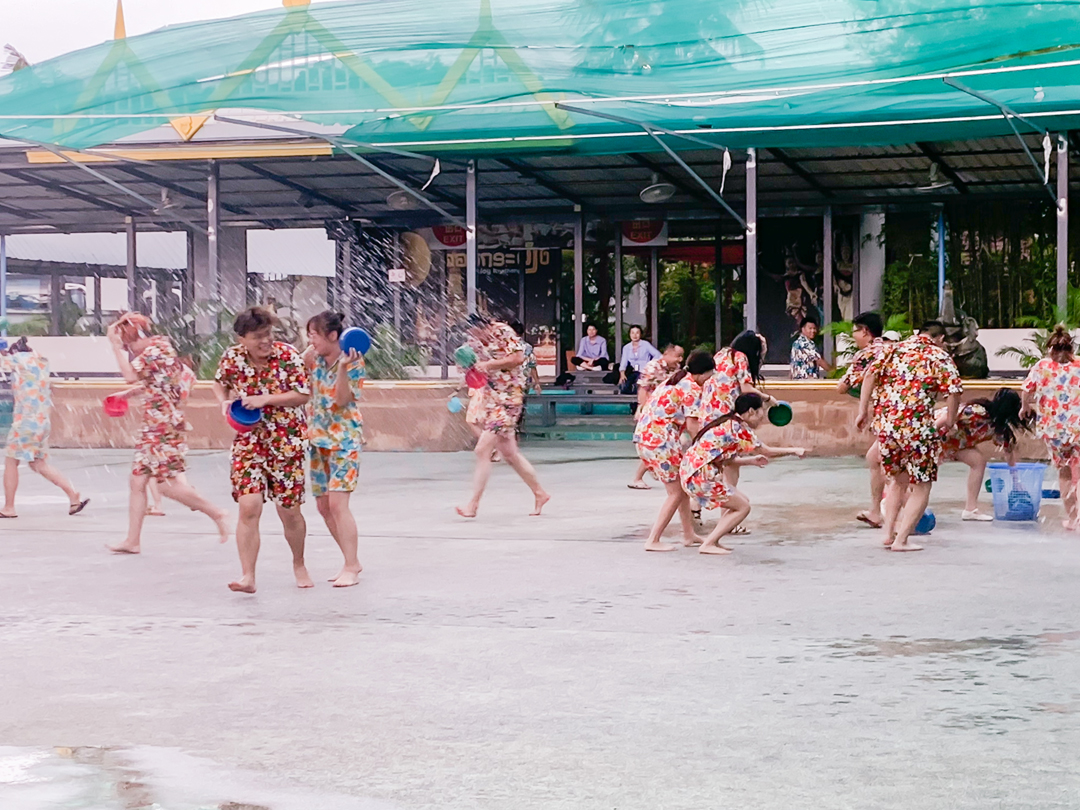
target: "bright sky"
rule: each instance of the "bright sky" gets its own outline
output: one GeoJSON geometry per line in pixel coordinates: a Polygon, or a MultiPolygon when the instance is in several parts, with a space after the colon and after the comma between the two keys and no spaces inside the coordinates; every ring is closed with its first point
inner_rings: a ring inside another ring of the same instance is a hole
{"type": "MultiPolygon", "coordinates": [[[[0,0],[0,47],[9,43],[26,56],[32,64],[70,51],[98,44],[113,37],[116,0],[0,0]]],[[[254,11],[281,7],[281,0],[123,0],[127,36],[144,33],[169,24],[233,16],[254,11]]]]}

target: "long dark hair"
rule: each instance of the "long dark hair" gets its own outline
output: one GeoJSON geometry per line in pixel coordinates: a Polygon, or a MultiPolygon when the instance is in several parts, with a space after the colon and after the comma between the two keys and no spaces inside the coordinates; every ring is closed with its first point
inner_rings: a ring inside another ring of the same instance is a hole
{"type": "Polygon", "coordinates": [[[734,404],[734,409],[714,419],[702,427],[693,440],[695,444],[706,432],[715,428],[730,420],[740,417],[749,411],[764,407],[764,398],[760,395],[753,392],[741,394],[737,397],[734,404]]]}
{"type": "Polygon", "coordinates": [[[665,382],[666,385],[676,385],[687,376],[701,374],[715,369],[715,363],[712,356],[709,352],[702,350],[695,350],[689,356],[684,367],[679,369],[669,376],[665,382]]]}
{"type": "Polygon", "coordinates": [[[761,338],[754,330],[745,330],[736,336],[732,341],[729,347],[732,351],[740,352],[746,356],[751,377],[755,384],[761,382],[762,348],[763,348],[761,338]]]}
{"type": "Polygon", "coordinates": [[[1030,419],[1021,419],[1020,415],[1022,403],[1021,398],[1015,391],[1003,387],[998,390],[992,399],[982,398],[974,400],[969,404],[982,406],[986,410],[994,429],[995,437],[1005,448],[1010,448],[1017,442],[1016,429],[1030,430],[1030,419]]]}

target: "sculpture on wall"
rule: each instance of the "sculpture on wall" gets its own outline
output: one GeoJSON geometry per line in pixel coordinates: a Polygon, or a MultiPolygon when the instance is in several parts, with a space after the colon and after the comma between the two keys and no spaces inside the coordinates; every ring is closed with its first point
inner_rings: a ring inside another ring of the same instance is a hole
{"type": "Polygon", "coordinates": [[[978,325],[974,318],[955,308],[951,284],[946,281],[938,318],[944,324],[946,348],[952,356],[962,378],[983,379],[989,377],[988,358],[986,350],[978,341],[978,325]]]}

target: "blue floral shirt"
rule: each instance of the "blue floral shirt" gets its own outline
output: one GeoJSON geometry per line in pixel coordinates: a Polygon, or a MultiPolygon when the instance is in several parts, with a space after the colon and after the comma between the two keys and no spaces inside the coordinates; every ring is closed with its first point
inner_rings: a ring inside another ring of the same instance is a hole
{"type": "Polygon", "coordinates": [[[805,379],[817,379],[819,375],[819,368],[817,362],[820,357],[815,344],[804,335],[800,334],[792,345],[790,356],[790,366],[791,378],[796,380],[805,379]]]}

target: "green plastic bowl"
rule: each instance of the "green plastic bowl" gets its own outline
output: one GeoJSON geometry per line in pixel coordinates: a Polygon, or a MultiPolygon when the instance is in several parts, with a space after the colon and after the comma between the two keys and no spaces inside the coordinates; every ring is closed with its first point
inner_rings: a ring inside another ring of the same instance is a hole
{"type": "Polygon", "coordinates": [[[461,368],[468,369],[475,365],[477,358],[475,351],[469,345],[462,345],[455,350],[454,355],[455,363],[461,368]]]}
{"type": "Polygon", "coordinates": [[[793,415],[793,410],[791,406],[788,402],[780,401],[770,408],[768,414],[768,418],[771,424],[775,426],[782,427],[787,425],[792,421],[793,415]]]}
{"type": "Polygon", "coordinates": [[[853,386],[849,388],[847,393],[851,396],[857,399],[861,397],[861,386],[853,386]]]}

